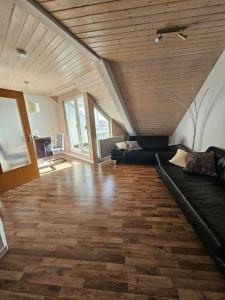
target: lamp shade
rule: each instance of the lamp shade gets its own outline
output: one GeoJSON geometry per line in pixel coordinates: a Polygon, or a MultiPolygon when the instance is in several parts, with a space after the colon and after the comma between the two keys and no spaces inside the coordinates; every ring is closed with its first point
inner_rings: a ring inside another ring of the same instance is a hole
{"type": "Polygon", "coordinates": [[[40,113],[40,106],[38,102],[30,102],[29,105],[29,112],[34,113],[40,113]]]}

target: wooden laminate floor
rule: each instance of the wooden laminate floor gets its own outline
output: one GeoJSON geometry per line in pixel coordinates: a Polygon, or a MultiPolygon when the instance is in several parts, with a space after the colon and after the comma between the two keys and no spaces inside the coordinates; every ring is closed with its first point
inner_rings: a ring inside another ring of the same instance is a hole
{"type": "Polygon", "coordinates": [[[80,299],[84,300],[95,299],[139,300],[168,299],[208,299],[217,300],[225,299],[225,282],[173,199],[158,176],[154,168],[149,166],[107,164],[100,166],[92,166],[86,163],[75,162],[64,169],[44,176],[37,180],[1,195],[1,212],[4,222],[10,250],[0,261],[0,300],[38,299],[42,300],[65,299],[80,299]]]}

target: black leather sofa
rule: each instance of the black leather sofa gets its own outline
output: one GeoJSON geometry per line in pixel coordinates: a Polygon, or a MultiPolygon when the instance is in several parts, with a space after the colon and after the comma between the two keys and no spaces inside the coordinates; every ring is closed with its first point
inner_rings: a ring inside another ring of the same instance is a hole
{"type": "Polygon", "coordinates": [[[162,179],[171,193],[175,198],[179,206],[194,229],[223,274],[225,277],[225,150],[214,147],[210,147],[207,151],[214,151],[216,155],[216,163],[218,178],[187,173],[183,172],[182,168],[173,165],[167,162],[175,153],[160,153],[156,154],[157,164],[158,162],[157,169],[162,179]]]}
{"type": "Polygon", "coordinates": [[[121,162],[138,163],[144,163],[154,165],[156,164],[156,160],[155,155],[158,152],[162,152],[169,151],[170,149],[168,145],[169,141],[169,140],[168,136],[144,136],[138,135],[140,136],[130,136],[128,140],[131,141],[137,141],[139,145],[144,149],[140,150],[135,150],[129,151],[117,149],[116,146],[111,150],[111,158],[112,160],[116,160],[117,163],[121,162]]]}

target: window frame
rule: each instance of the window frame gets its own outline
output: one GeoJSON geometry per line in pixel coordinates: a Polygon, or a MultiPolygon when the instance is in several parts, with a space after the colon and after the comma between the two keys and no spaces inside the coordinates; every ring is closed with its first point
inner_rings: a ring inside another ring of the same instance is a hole
{"type": "Polygon", "coordinates": [[[98,141],[97,137],[97,133],[96,131],[97,127],[96,125],[95,114],[94,110],[96,109],[108,122],[109,126],[109,136],[110,134],[109,138],[113,137],[112,136],[112,122],[110,117],[96,104],[94,104],[93,109],[94,116],[95,128],[96,140],[98,141]]]}

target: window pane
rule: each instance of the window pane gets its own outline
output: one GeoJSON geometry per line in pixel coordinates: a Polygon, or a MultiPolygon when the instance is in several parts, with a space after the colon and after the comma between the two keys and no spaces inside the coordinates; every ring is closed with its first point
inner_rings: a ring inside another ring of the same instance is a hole
{"type": "Polygon", "coordinates": [[[30,159],[24,134],[21,121],[16,99],[6,98],[0,97],[0,162],[3,173],[4,172],[30,164],[30,159]]]}
{"type": "Polygon", "coordinates": [[[67,122],[68,132],[69,136],[70,144],[71,151],[79,151],[80,147],[79,139],[78,126],[76,115],[75,105],[74,101],[66,101],[65,104],[65,109],[67,122]]]}
{"type": "Polygon", "coordinates": [[[78,113],[80,122],[80,128],[82,144],[82,151],[87,153],[88,152],[89,152],[88,138],[87,129],[86,118],[85,111],[84,100],[82,96],[78,97],[77,97],[76,103],[77,102],[78,113]]]}
{"type": "Polygon", "coordinates": [[[109,138],[111,136],[110,131],[110,129],[109,120],[104,117],[95,107],[94,109],[95,120],[96,132],[96,139],[99,140],[109,138]]]}

